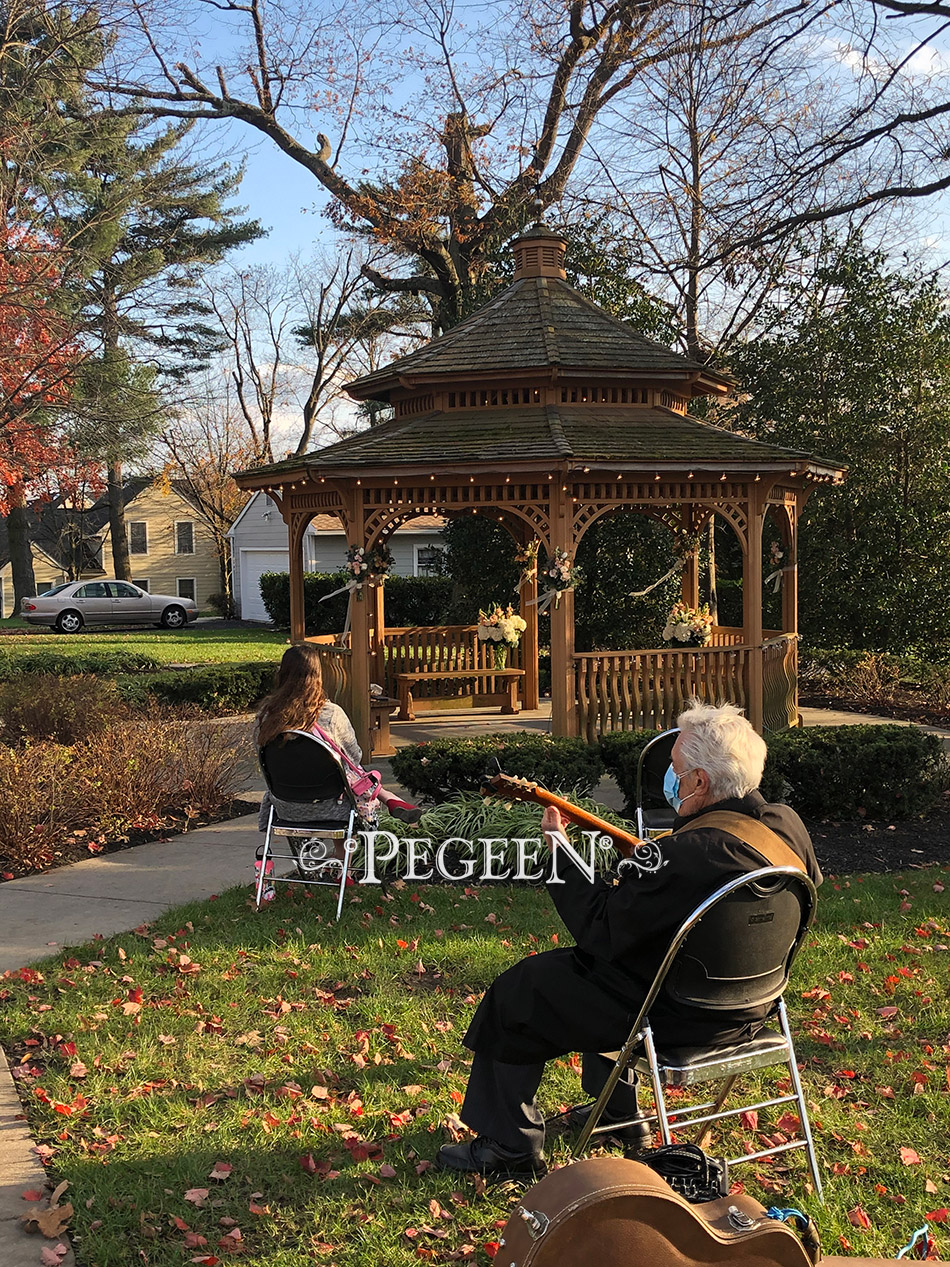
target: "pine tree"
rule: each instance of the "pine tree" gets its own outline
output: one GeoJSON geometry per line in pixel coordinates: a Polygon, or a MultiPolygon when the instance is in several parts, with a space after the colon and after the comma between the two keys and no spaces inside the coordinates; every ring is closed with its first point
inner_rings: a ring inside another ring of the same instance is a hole
{"type": "Polygon", "coordinates": [[[137,457],[163,422],[161,383],[185,378],[219,348],[219,336],[206,319],[210,310],[196,288],[201,273],[221,260],[228,251],[263,234],[258,222],[239,219],[242,209],[227,204],[239,185],[242,173],[222,164],[209,170],[191,160],[183,148],[190,126],[168,127],[157,133],[142,122],[95,112],[87,117],[93,140],[81,171],[71,178],[67,194],[73,206],[66,222],[70,237],[97,260],[76,294],[76,304],[96,349],[86,366],[74,433],[79,449],[106,464],[114,571],[121,580],[131,576],[122,492],[125,463],[137,457]]]}

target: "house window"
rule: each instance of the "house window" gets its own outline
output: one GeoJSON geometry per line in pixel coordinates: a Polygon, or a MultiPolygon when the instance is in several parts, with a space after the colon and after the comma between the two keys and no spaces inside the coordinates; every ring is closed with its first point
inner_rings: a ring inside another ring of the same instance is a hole
{"type": "Polygon", "coordinates": [[[196,601],[196,583],[195,578],[178,578],[177,583],[177,594],[179,597],[196,601]]]}
{"type": "Polygon", "coordinates": [[[177,521],[175,525],[176,535],[176,554],[194,554],[194,521],[177,521]]]}
{"type": "Polygon", "coordinates": [[[135,577],[135,584],[142,590],[148,594],[150,591],[150,582],[148,578],[135,577]]]}
{"type": "Polygon", "coordinates": [[[441,575],[443,570],[445,550],[438,546],[423,546],[415,545],[414,549],[415,575],[441,575]]]}
{"type": "Polygon", "coordinates": [[[133,521],[128,524],[129,548],[130,554],[137,555],[143,555],[148,553],[148,544],[147,523],[143,521],[133,521]]]}

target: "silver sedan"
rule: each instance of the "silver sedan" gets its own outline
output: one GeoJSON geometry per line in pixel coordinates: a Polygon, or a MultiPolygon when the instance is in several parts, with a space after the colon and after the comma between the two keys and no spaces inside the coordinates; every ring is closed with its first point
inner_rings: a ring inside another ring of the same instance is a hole
{"type": "Polygon", "coordinates": [[[24,598],[21,603],[21,615],[29,624],[50,626],[63,633],[76,633],[85,625],[155,624],[171,629],[178,629],[197,619],[199,609],[192,599],[150,593],[129,582],[114,580],[72,582],[55,586],[39,596],[24,598]]]}

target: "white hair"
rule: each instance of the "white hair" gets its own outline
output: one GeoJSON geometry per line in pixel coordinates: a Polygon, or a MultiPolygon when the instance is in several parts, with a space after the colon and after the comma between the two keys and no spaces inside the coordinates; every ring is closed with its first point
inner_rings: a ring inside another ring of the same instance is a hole
{"type": "Polygon", "coordinates": [[[690,769],[703,769],[710,779],[710,795],[717,800],[743,797],[758,787],[762,778],[767,752],[766,744],[737,706],[730,704],[714,706],[693,699],[676,721],[680,731],[680,749],[690,769]]]}

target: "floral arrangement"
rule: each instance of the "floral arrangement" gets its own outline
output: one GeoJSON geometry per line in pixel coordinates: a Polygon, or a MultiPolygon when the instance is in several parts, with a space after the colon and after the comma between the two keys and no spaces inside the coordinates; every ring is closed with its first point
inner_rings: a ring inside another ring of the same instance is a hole
{"type": "Polygon", "coordinates": [[[662,636],[665,641],[682,643],[691,646],[705,646],[710,641],[713,623],[708,604],[704,604],[698,608],[692,608],[682,601],[676,603],[670,611],[662,636]]]}
{"type": "Polygon", "coordinates": [[[504,644],[514,649],[519,645],[521,637],[527,627],[525,620],[514,612],[511,605],[504,609],[498,604],[486,611],[480,610],[478,619],[477,636],[480,641],[490,641],[504,644]]]}
{"type": "Polygon", "coordinates": [[[538,558],[540,546],[540,540],[536,538],[530,542],[526,544],[516,553],[515,561],[522,566],[521,582],[526,583],[536,578],[538,569],[538,558]]]}
{"type": "Polygon", "coordinates": [[[576,567],[570,556],[565,550],[558,548],[549,559],[543,573],[544,584],[546,589],[558,592],[575,587],[580,582],[581,576],[580,569],[576,567]]]}
{"type": "Polygon", "coordinates": [[[781,587],[784,569],[783,562],[785,554],[778,542],[772,541],[770,548],[770,562],[773,570],[765,579],[765,584],[773,583],[773,593],[778,593],[781,587]]]}
{"type": "Polygon", "coordinates": [[[365,584],[382,584],[393,563],[393,555],[388,546],[382,545],[368,551],[360,546],[353,546],[348,549],[346,570],[348,582],[347,588],[356,588],[357,598],[362,598],[362,589],[365,584]]]}

